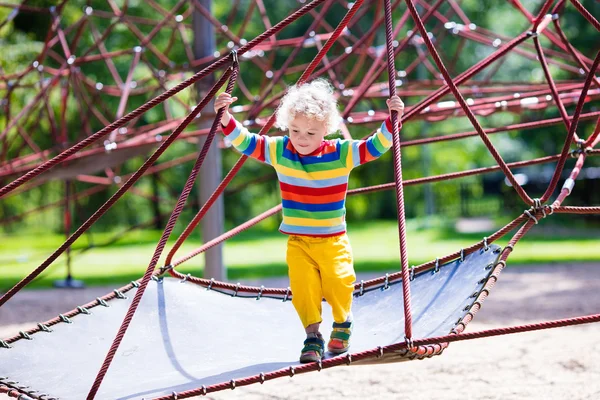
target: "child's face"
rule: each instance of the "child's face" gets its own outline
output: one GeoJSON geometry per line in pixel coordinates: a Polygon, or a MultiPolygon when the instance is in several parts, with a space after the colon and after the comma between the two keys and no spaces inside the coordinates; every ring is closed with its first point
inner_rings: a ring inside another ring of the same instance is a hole
{"type": "Polygon", "coordinates": [[[304,115],[298,114],[293,117],[289,124],[289,136],[292,143],[297,152],[303,155],[310,154],[319,148],[326,134],[326,127],[324,123],[307,117],[304,115]]]}

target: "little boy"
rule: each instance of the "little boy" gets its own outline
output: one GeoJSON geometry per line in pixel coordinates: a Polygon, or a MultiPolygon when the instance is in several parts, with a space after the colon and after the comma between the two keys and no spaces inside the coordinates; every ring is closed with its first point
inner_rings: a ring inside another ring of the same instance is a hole
{"type": "MultiPolygon", "coordinates": [[[[323,297],[331,305],[334,322],[327,348],[331,353],[340,354],[348,350],[353,324],[351,310],[355,277],[352,252],[346,232],[345,203],[349,173],[355,167],[378,158],[392,146],[392,125],[389,116],[375,135],[365,140],[324,140],[325,136],[336,131],[341,120],[331,86],[326,81],[319,79],[306,84],[291,87],[281,101],[276,114],[277,126],[288,131],[288,136],[272,137],[252,134],[229,114],[228,108],[237,98],[224,93],[217,96],[214,107],[216,111],[225,107],[221,122],[224,133],[238,151],[274,167],[280,183],[283,211],[283,220],[280,227],[282,233],[289,235],[286,260],[288,264],[292,301],[307,335],[300,357],[302,363],[318,361],[324,356],[324,341],[320,331],[323,297]]],[[[405,106],[397,95],[386,101],[390,112],[396,111],[400,119],[405,106]]]]}

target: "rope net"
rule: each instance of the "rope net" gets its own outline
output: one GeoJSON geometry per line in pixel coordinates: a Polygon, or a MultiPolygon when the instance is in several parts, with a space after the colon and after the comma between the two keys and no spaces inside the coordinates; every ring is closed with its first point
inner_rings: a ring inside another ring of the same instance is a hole
{"type": "MultiPolygon", "coordinates": [[[[215,134],[222,114],[201,113],[224,84],[230,94],[236,87],[244,99],[231,111],[244,117],[243,124],[263,134],[269,134],[275,120],[273,113],[288,81],[303,82],[321,76],[327,77],[338,90],[343,112],[342,136],[350,138],[350,126],[371,126],[387,118],[387,110],[363,109],[398,93],[409,105],[400,121],[405,125],[417,121],[435,122],[465,117],[474,130],[407,140],[398,134],[398,116],[392,116],[395,133],[393,151],[395,178],[391,183],[349,190],[348,196],[384,190],[395,190],[398,212],[401,271],[363,283],[360,288],[379,285],[386,280],[403,280],[406,341],[401,343],[298,367],[292,373],[307,372],[404,350],[414,357],[437,355],[452,341],[598,321],[599,315],[468,334],[462,333],[489,293],[518,241],[540,220],[554,213],[600,214],[600,206],[563,206],[587,158],[600,155],[600,113],[593,108],[600,97],[600,81],[596,75],[600,61],[600,50],[591,59],[572,46],[560,23],[565,12],[572,12],[599,31],[600,24],[578,0],[541,1],[533,12],[516,0],[510,2],[527,26],[513,38],[475,25],[454,0],[358,1],[316,0],[304,5],[276,24],[271,21],[262,0],[252,2],[246,11],[237,0],[226,17],[219,21],[200,1],[179,1],[169,9],[154,1],[147,2],[160,18],[154,19],[140,16],[110,1],[102,10],[86,6],[77,20],[67,23],[61,16],[67,1],[49,8],[0,4],[11,10],[0,29],[24,13],[46,15],[50,23],[43,47],[33,62],[20,70],[0,74],[0,104],[7,117],[0,133],[0,178],[8,183],[0,188],[0,198],[17,195],[53,179],[71,179],[92,185],[87,189],[0,222],[9,223],[38,212],[90,196],[115,185],[118,190],[55,251],[42,264],[0,298],[0,306],[37,278],[126,193],[143,195],[133,186],[141,177],[196,160],[142,279],[122,289],[139,288],[87,398],[94,398],[151,278],[166,274],[210,287],[243,292],[289,296],[287,289],[249,287],[185,276],[176,267],[280,211],[279,204],[183,256],[174,255],[246,162],[243,155],[184,230],[166,256],[165,266],[156,265],[186,203],[215,134]],[[501,253],[490,277],[468,314],[450,335],[426,340],[412,337],[408,256],[404,215],[403,187],[468,177],[500,170],[524,204],[525,211],[495,233],[470,246],[415,267],[417,273],[484,248],[516,229],[515,233],[501,253]],[[497,165],[413,179],[403,179],[400,148],[465,139],[478,136],[497,165]],[[519,130],[563,126],[561,153],[507,164],[489,136],[519,130]],[[193,13],[204,16],[217,32],[217,51],[211,56],[196,58],[188,34],[193,13]],[[540,198],[532,198],[518,182],[513,169],[555,162],[548,186],[540,198]],[[543,71],[541,82],[493,81],[494,76],[512,56],[527,59],[543,71]],[[557,109],[560,116],[485,129],[478,118],[506,112],[517,114],[557,109]],[[200,153],[158,163],[159,157],[176,142],[193,142],[202,135],[207,139],[200,153]],[[133,48],[109,49],[106,44],[113,33],[124,26],[139,44],[133,48]],[[480,61],[459,73],[460,51],[475,44],[486,50],[480,61]],[[202,98],[192,103],[186,89],[214,74],[218,77],[202,98]],[[123,160],[154,150],[137,171],[120,175],[123,160]],[[244,82],[244,69],[260,70],[263,77],[258,94],[252,92],[244,82]],[[65,114],[74,106],[81,117],[81,130],[67,135],[65,114]],[[281,38],[285,28],[300,18],[312,18],[308,30],[281,38]],[[254,14],[265,29],[252,40],[246,40],[254,14]],[[105,67],[114,82],[98,82],[89,71],[105,67]],[[551,201],[570,157],[576,160],[556,198],[551,201]],[[125,79],[117,69],[114,61],[125,56],[130,62],[125,79]],[[148,122],[144,115],[157,106],[163,107],[160,121],[148,122]],[[595,126],[587,137],[577,128],[581,121],[595,121],[595,126]],[[294,63],[300,52],[317,52],[308,64],[294,63]],[[324,16],[344,9],[337,26],[330,26],[324,16]],[[109,110],[103,100],[112,96],[120,99],[118,110],[109,110]],[[211,128],[193,129],[192,122],[201,118],[212,122],[211,128]],[[14,108],[14,98],[27,92],[30,102],[14,108]],[[158,48],[152,41],[164,34],[170,38],[165,48],[158,48]],[[58,113],[49,106],[49,99],[58,95],[62,103],[58,113]],[[38,129],[50,132],[52,143],[34,132],[38,129]],[[555,80],[555,69],[567,74],[571,79],[555,80]],[[240,14],[246,15],[235,31],[230,27],[240,14]],[[186,54],[186,62],[174,63],[175,54],[186,54]],[[282,64],[276,55],[284,50],[289,55],[282,64]],[[141,69],[148,73],[141,79],[135,79],[141,69]],[[385,43],[378,35],[385,25],[385,43]],[[454,48],[454,54],[444,54],[443,48],[454,48]],[[173,109],[190,112],[179,116],[173,109]],[[368,30],[361,22],[369,18],[368,30]],[[566,107],[575,108],[570,116],[566,107]]],[[[230,388],[232,383],[201,388],[163,398],[184,398],[230,388]]],[[[284,370],[233,382],[233,388],[291,374],[284,370]]],[[[20,391],[0,385],[10,396],[20,391]]]]}

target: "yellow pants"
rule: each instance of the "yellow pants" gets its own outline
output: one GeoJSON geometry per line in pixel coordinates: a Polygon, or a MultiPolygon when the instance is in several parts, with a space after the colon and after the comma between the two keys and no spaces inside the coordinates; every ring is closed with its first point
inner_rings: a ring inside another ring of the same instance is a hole
{"type": "Polygon", "coordinates": [[[305,328],[308,326],[322,321],[322,299],[324,298],[331,305],[334,321],[340,323],[345,322],[350,312],[352,303],[354,284],[356,278],[353,266],[352,250],[347,235],[343,234],[338,236],[325,238],[291,235],[288,240],[286,258],[289,270],[290,287],[292,292],[292,302],[305,328]]]}

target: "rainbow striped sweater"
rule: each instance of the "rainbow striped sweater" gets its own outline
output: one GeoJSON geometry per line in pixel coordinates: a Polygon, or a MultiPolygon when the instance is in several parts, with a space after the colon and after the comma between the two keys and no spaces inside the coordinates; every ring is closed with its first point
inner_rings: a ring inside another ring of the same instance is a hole
{"type": "Polygon", "coordinates": [[[346,232],[345,212],[345,203],[350,171],[355,167],[376,159],[388,150],[392,145],[392,125],[389,117],[375,134],[365,140],[324,140],[319,149],[308,155],[301,155],[294,148],[288,136],[270,137],[251,133],[232,117],[229,124],[221,129],[238,152],[274,167],[279,180],[282,200],[283,220],[280,226],[280,231],[285,234],[323,237],[339,235],[346,232]]]}

